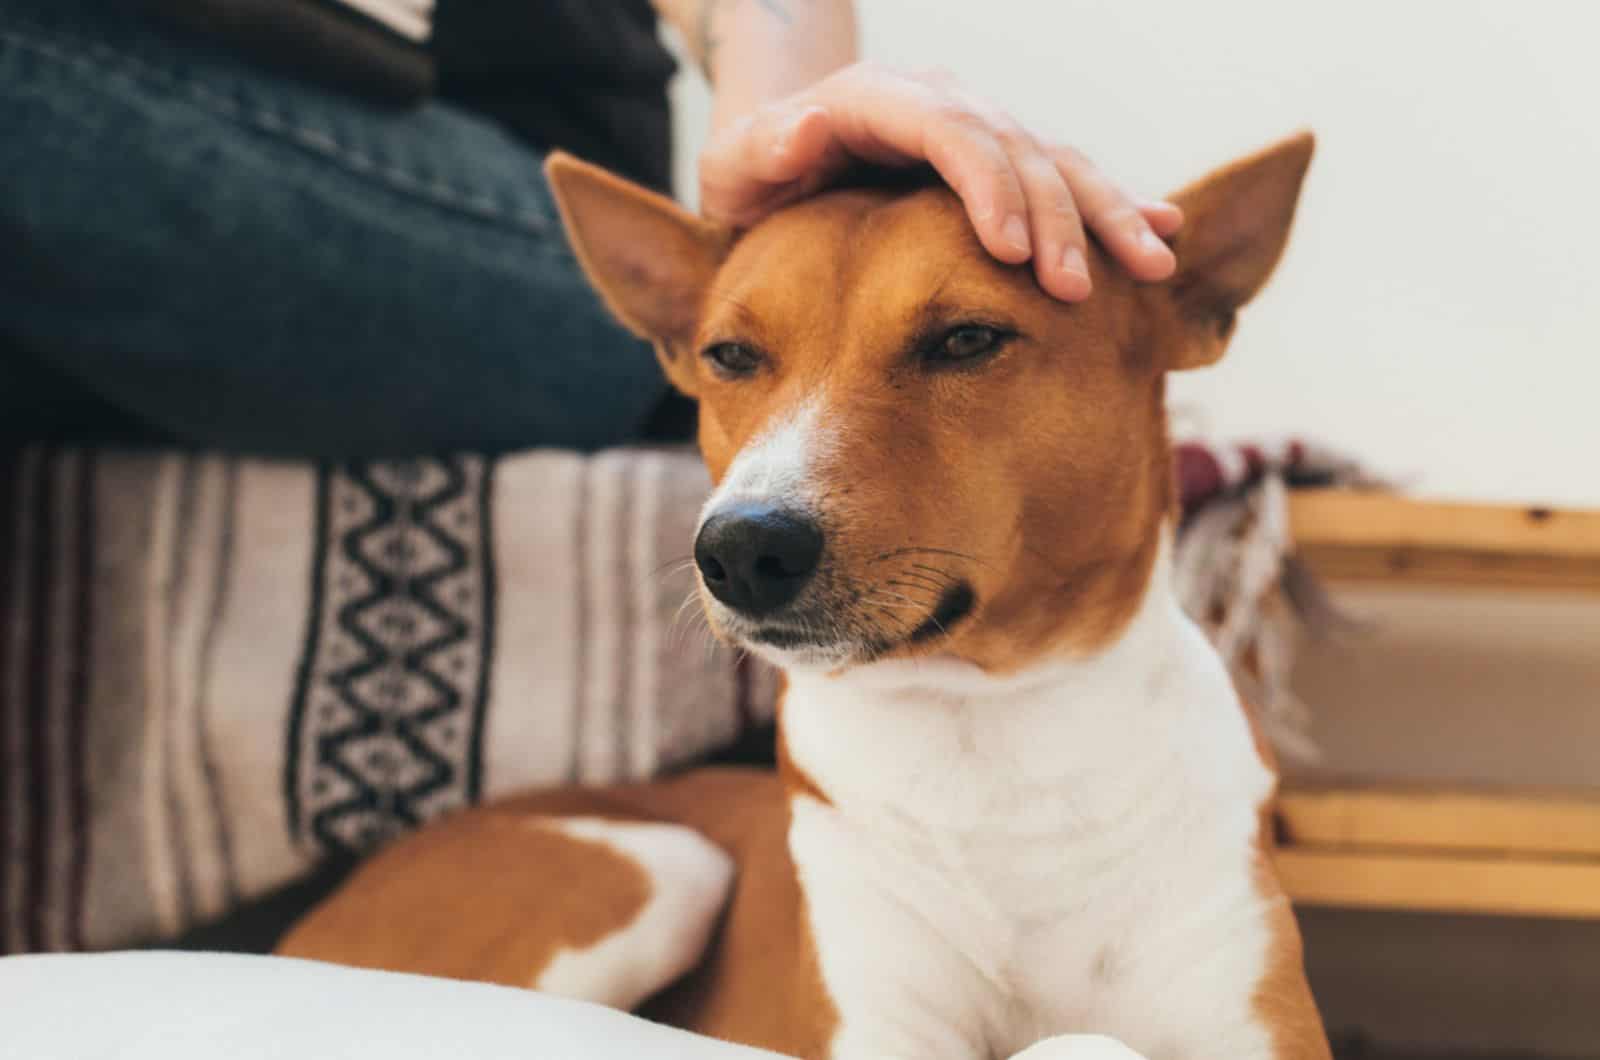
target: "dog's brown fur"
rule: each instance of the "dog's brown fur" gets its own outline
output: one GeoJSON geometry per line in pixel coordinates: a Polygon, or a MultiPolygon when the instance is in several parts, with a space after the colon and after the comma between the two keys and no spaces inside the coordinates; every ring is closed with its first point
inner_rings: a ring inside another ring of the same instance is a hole
{"type": "MultiPolygon", "coordinates": [[[[1237,163],[1176,195],[1189,220],[1175,243],[1179,271],[1166,285],[1138,285],[1097,252],[1092,256],[1093,298],[1069,307],[1043,294],[1026,268],[1001,266],[982,251],[958,202],[946,189],[837,191],[787,209],[740,237],[694,218],[668,201],[567,157],[552,158],[549,174],[580,259],[618,319],[655,343],[669,378],[700,402],[700,447],[716,481],[739,452],[778,418],[811,403],[836,431],[836,445],[816,458],[828,487],[830,560],[852,581],[896,582],[903,597],[931,607],[940,586],[958,578],[972,586],[978,606],[959,626],[929,645],[907,643],[908,618],[848,597],[839,602],[895,656],[937,651],[1003,674],[1055,655],[1088,652],[1116,637],[1140,602],[1174,498],[1164,405],[1164,373],[1211,363],[1222,355],[1237,310],[1264,284],[1283,248],[1313,142],[1306,134],[1237,163]],[[1017,337],[982,363],[930,370],[916,355],[928,336],[970,320],[1005,328],[1017,337]],[[751,378],[721,379],[699,354],[715,342],[739,342],[761,350],[766,361],[751,378]]],[[[682,822],[733,855],[740,870],[722,930],[699,968],[650,1007],[650,1014],[703,1033],[803,1056],[826,1056],[835,1012],[823,986],[785,836],[793,795],[828,796],[792,767],[773,775],[712,771],[644,786],[535,795],[464,815],[382,853],[286,941],[283,952],[409,970],[532,983],[539,962],[511,970],[500,955],[544,953],[565,928],[480,900],[469,865],[525,866],[527,889],[545,896],[544,870],[493,821],[574,814],[682,822]],[[403,919],[433,900],[450,913],[425,946],[408,941],[403,919]],[[490,930],[535,939],[478,959],[467,940],[490,930]]],[[[1301,969],[1298,934],[1264,855],[1257,885],[1282,906],[1271,967],[1255,998],[1284,1058],[1326,1058],[1327,1045],[1301,969]]],[[[628,875],[593,870],[576,901],[619,916],[628,903],[628,875]]]]}

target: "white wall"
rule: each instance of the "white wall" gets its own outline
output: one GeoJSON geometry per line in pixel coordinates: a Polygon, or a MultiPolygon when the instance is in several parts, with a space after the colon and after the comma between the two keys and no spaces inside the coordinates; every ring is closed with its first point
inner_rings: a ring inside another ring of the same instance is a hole
{"type": "MultiPolygon", "coordinates": [[[[1174,397],[1212,435],[1300,432],[1339,445],[1428,495],[1600,506],[1600,117],[1600,4],[1589,0],[1351,0],[1334,5],[1255,0],[1034,0],[859,0],[867,57],[894,64],[947,67],[1042,134],[1073,142],[1139,190],[1168,191],[1210,167],[1303,125],[1321,139],[1294,243],[1276,282],[1244,319],[1233,352],[1222,367],[1181,380],[1174,397]]],[[[687,190],[706,112],[703,85],[686,75],[678,84],[680,186],[687,190]]]]}

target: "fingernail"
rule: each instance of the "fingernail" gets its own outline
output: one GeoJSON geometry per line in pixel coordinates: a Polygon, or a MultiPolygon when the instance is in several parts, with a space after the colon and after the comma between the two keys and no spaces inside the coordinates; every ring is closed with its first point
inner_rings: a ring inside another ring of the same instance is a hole
{"type": "Polygon", "coordinates": [[[1175,267],[1176,261],[1175,255],[1171,248],[1153,232],[1147,230],[1139,239],[1140,248],[1144,251],[1151,263],[1162,270],[1163,278],[1175,267]]]}
{"type": "Polygon", "coordinates": [[[1087,278],[1088,274],[1087,263],[1083,252],[1078,246],[1068,246],[1062,254],[1061,265],[1064,271],[1079,274],[1087,278]]]}
{"type": "Polygon", "coordinates": [[[1138,239],[1141,249],[1149,252],[1160,253],[1170,253],[1170,249],[1164,241],[1151,230],[1147,228],[1140,233],[1138,239]]]}
{"type": "Polygon", "coordinates": [[[1032,251],[1026,222],[1021,216],[1013,215],[1006,219],[1002,227],[1002,235],[1006,242],[1025,252],[1032,251]]]}

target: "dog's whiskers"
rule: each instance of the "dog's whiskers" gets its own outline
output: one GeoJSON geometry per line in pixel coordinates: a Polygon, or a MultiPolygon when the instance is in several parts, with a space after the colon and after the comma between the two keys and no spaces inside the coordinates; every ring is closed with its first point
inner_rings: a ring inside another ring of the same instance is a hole
{"type": "Polygon", "coordinates": [[[683,570],[692,568],[695,562],[693,556],[683,556],[670,559],[660,564],[649,572],[648,577],[666,576],[683,570]]]}
{"type": "Polygon", "coordinates": [[[928,595],[930,597],[935,597],[943,590],[943,586],[928,581],[906,582],[893,579],[886,579],[882,585],[928,595]]]}
{"type": "Polygon", "coordinates": [[[896,576],[902,578],[913,579],[915,584],[937,594],[942,594],[953,582],[940,582],[928,576],[912,571],[902,571],[896,576]]]}
{"type": "Polygon", "coordinates": [[[921,554],[946,556],[970,562],[987,567],[993,566],[976,555],[957,550],[927,546],[905,546],[882,553],[868,561],[874,563],[886,561],[908,555],[921,554]]]}
{"type": "Polygon", "coordinates": [[[920,612],[925,609],[901,596],[901,600],[906,602],[898,602],[874,595],[861,597],[862,602],[882,608],[888,608],[896,610],[920,612]]]}
{"type": "Polygon", "coordinates": [[[925,572],[944,580],[950,584],[958,584],[960,580],[954,575],[943,569],[929,566],[925,564],[915,563],[910,565],[910,569],[925,572]]]}
{"type": "Polygon", "coordinates": [[[682,651],[689,645],[691,638],[698,639],[707,652],[707,659],[714,651],[719,641],[703,608],[697,607],[699,600],[697,591],[691,590],[676,610],[668,629],[668,640],[669,650],[682,651]]]}
{"type": "Polygon", "coordinates": [[[691,590],[676,610],[672,620],[672,628],[678,628],[684,621],[687,615],[692,622],[693,616],[689,614],[690,608],[697,603],[698,592],[691,590]]]}

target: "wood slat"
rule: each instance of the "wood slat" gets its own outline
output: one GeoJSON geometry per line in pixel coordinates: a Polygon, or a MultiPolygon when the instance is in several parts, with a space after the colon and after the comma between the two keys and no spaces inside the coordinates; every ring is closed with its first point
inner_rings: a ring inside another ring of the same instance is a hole
{"type": "Polygon", "coordinates": [[[1278,851],[1275,858],[1279,875],[1290,897],[1301,905],[1492,915],[1600,920],[1600,861],[1553,861],[1477,858],[1460,855],[1417,856],[1292,847],[1278,851]]]}
{"type": "Polygon", "coordinates": [[[1288,785],[1279,798],[1278,815],[1286,843],[1311,847],[1355,847],[1413,851],[1428,850],[1555,857],[1600,857],[1600,792],[1444,789],[1388,786],[1358,787],[1313,787],[1288,785]]]}
{"type": "Polygon", "coordinates": [[[1600,511],[1461,504],[1417,500],[1390,493],[1337,490],[1309,490],[1292,493],[1291,518],[1296,541],[1312,545],[1383,547],[1405,546],[1432,549],[1501,552],[1600,559],[1600,511]]]}
{"type": "Polygon", "coordinates": [[[1600,591],[1600,512],[1424,502],[1390,494],[1315,489],[1292,494],[1290,509],[1292,533],[1300,554],[1320,576],[1333,581],[1384,581],[1517,588],[1600,591]]]}
{"type": "Polygon", "coordinates": [[[1321,579],[1331,583],[1381,583],[1391,585],[1426,585],[1469,588],[1593,593],[1600,592],[1600,562],[1579,559],[1397,548],[1391,549],[1341,548],[1314,546],[1300,550],[1300,556],[1321,579]]]}
{"type": "MultiPolygon", "coordinates": [[[[1286,889],[1297,902],[1308,905],[1502,915],[1600,919],[1600,793],[1458,790],[1386,787],[1290,787],[1281,796],[1280,819],[1285,844],[1275,856],[1286,889]]],[[[1600,591],[1600,512],[1448,504],[1344,491],[1309,491],[1292,495],[1292,534],[1302,557],[1326,580],[1512,588],[1600,591]]]]}

